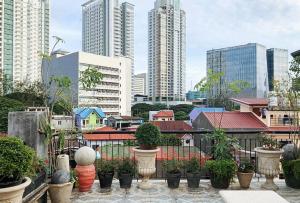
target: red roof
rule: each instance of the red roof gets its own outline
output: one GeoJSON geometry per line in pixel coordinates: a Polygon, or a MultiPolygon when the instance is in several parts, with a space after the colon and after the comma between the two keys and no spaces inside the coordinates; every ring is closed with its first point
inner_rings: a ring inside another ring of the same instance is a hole
{"type": "Polygon", "coordinates": [[[233,129],[258,129],[263,130],[267,128],[268,127],[253,114],[254,113],[248,112],[216,112],[206,113],[208,112],[204,113],[203,114],[211,124],[214,128],[233,129]]]}
{"type": "Polygon", "coordinates": [[[192,127],[183,121],[153,121],[152,124],[156,126],[162,131],[192,131],[192,127]]]}
{"type": "MultiPolygon", "coordinates": [[[[134,140],[135,138],[133,134],[127,134],[121,133],[123,134],[85,134],[83,135],[84,139],[93,141],[104,140],[134,140]]],[[[98,131],[104,132],[106,131],[108,132],[117,131],[113,128],[108,126],[104,126],[106,127],[103,127],[95,130],[98,131]]]]}
{"type": "Polygon", "coordinates": [[[161,111],[160,111],[156,114],[152,116],[154,117],[174,117],[174,112],[171,110],[163,110],[161,111]]]}
{"type": "Polygon", "coordinates": [[[241,104],[245,104],[251,106],[268,106],[268,100],[264,98],[232,98],[231,100],[234,102],[241,104]]]}

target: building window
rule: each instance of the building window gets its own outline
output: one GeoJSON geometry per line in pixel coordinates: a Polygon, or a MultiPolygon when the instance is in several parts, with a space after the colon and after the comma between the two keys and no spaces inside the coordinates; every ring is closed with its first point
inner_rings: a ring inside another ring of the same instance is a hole
{"type": "Polygon", "coordinates": [[[62,123],[62,121],[58,121],[58,125],[61,125],[62,123]]]}

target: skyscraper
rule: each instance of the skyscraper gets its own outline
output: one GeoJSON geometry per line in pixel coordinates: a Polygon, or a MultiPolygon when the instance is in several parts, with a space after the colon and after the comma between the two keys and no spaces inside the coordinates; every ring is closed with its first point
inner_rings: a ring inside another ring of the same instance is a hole
{"type": "Polygon", "coordinates": [[[273,91],[274,89],[274,81],[283,81],[281,80],[287,81],[288,79],[288,68],[289,70],[288,63],[288,50],[284,49],[271,48],[273,49],[267,49],[267,59],[268,73],[269,87],[269,91],[273,91]]]}
{"type": "Polygon", "coordinates": [[[211,68],[213,72],[223,72],[224,74],[219,84],[215,86],[211,92],[208,92],[208,97],[215,96],[226,88],[224,83],[228,83],[239,80],[247,82],[249,85],[249,87],[243,90],[238,96],[243,97],[263,98],[267,96],[269,88],[268,79],[266,48],[265,46],[255,43],[251,43],[249,44],[207,51],[207,70],[211,68]]]}
{"type": "Polygon", "coordinates": [[[149,96],[152,101],[176,101],[185,99],[185,79],[186,57],[186,16],[184,11],[180,7],[180,0],[156,0],[154,7],[148,14],[148,21],[149,25],[148,34],[149,39],[148,40],[148,83],[149,87],[148,92],[149,96]]]}
{"type": "Polygon", "coordinates": [[[2,69],[2,79],[4,91],[7,92],[12,88],[14,83],[19,82],[32,82],[41,80],[41,59],[39,53],[49,53],[49,0],[1,0],[1,16],[0,25],[2,34],[0,38],[2,48],[0,51],[0,72],[2,69]]]}
{"type": "Polygon", "coordinates": [[[145,73],[140,73],[142,74],[138,74],[134,76],[134,80],[132,85],[133,90],[133,94],[136,95],[147,95],[147,74],[145,73]]]}

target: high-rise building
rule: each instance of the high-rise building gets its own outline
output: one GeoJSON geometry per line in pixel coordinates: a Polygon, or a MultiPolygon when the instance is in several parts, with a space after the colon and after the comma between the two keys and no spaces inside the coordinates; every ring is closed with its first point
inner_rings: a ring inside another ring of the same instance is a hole
{"type": "Polygon", "coordinates": [[[148,21],[149,25],[148,34],[148,92],[149,96],[152,101],[181,101],[185,100],[185,84],[186,52],[186,17],[185,13],[180,6],[180,0],[156,0],[154,7],[148,14],[148,21]]]}
{"type": "Polygon", "coordinates": [[[237,97],[245,97],[262,98],[267,97],[268,91],[269,90],[267,66],[266,47],[262,45],[255,43],[249,43],[249,44],[238,46],[219,49],[207,51],[207,70],[211,69],[214,72],[223,72],[224,74],[221,79],[218,85],[215,86],[208,94],[208,98],[209,98],[218,94],[225,90],[225,84],[235,81],[244,81],[248,83],[248,87],[241,92],[237,97]]]}
{"type": "Polygon", "coordinates": [[[41,60],[40,53],[49,53],[49,0],[1,0],[0,22],[1,30],[0,29],[1,34],[0,39],[1,43],[0,58],[0,70],[2,74],[3,87],[5,92],[8,92],[16,82],[33,82],[41,80],[41,60]]]}
{"type": "Polygon", "coordinates": [[[132,84],[133,94],[136,95],[147,95],[147,74],[145,73],[140,73],[142,74],[138,74],[134,76],[133,85],[132,84]]]}
{"type": "Polygon", "coordinates": [[[269,91],[273,91],[274,89],[274,81],[287,81],[288,79],[288,70],[289,68],[288,63],[289,65],[288,58],[288,50],[284,49],[271,48],[273,49],[267,49],[267,59],[268,73],[269,91]]]}
{"type": "Polygon", "coordinates": [[[130,116],[131,114],[131,60],[125,57],[108,57],[82,52],[69,53],[58,51],[52,54],[51,64],[45,62],[43,65],[44,72],[43,77],[45,84],[48,84],[49,80],[52,76],[66,76],[70,78],[72,82],[72,101],[74,106],[79,107],[100,107],[106,115],[119,115],[130,116]],[[83,88],[80,79],[81,73],[89,67],[93,67],[104,75],[104,76],[100,84],[90,89],[83,88]]]}

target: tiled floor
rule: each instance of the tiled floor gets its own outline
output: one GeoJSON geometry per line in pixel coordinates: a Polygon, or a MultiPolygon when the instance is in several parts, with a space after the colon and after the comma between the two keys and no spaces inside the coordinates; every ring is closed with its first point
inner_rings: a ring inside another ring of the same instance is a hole
{"type": "MultiPolygon", "coordinates": [[[[108,192],[102,191],[100,189],[99,182],[96,180],[93,186],[92,191],[84,193],[80,193],[76,188],[73,193],[71,202],[78,203],[107,203],[111,202],[116,203],[135,203],[133,202],[142,203],[161,203],[159,202],[168,203],[188,203],[192,202],[209,203],[221,203],[223,202],[219,194],[218,195],[219,190],[213,189],[210,184],[209,180],[201,180],[200,184],[200,188],[192,190],[187,188],[187,184],[185,180],[182,180],[179,188],[174,190],[168,189],[166,181],[160,180],[152,180],[151,182],[154,186],[154,188],[149,190],[142,190],[136,187],[138,182],[134,181],[131,189],[126,190],[124,189],[120,189],[119,184],[116,179],[113,183],[112,190],[108,192]]],[[[284,180],[276,180],[276,184],[281,188],[276,192],[290,202],[293,203],[300,203],[300,190],[296,190],[286,187],[284,180]]],[[[256,190],[260,189],[260,184],[263,182],[261,178],[259,183],[256,177],[252,182],[250,190],[256,190]]],[[[239,183],[235,183],[231,185],[230,189],[239,189],[239,183]]]]}

